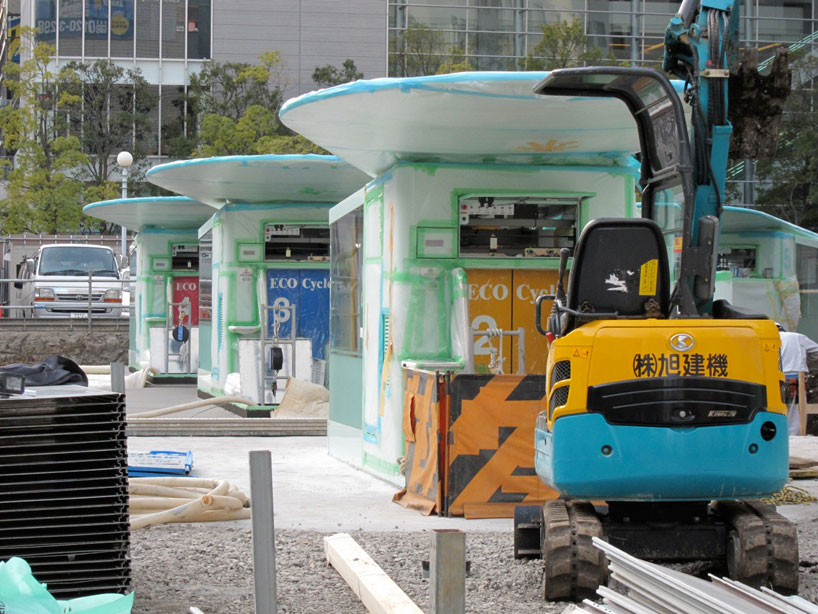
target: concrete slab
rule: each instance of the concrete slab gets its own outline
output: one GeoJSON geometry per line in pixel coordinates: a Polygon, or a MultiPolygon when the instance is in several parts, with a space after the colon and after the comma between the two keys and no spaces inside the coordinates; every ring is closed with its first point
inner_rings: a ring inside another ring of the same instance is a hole
{"type": "MultiPolygon", "coordinates": [[[[276,528],[340,532],[357,531],[413,531],[445,528],[475,531],[510,531],[514,527],[512,519],[467,520],[460,518],[425,517],[390,501],[396,490],[395,486],[328,456],[326,437],[129,437],[128,449],[137,453],[153,450],[193,451],[195,476],[216,479],[225,479],[250,495],[249,452],[255,450],[271,450],[276,528]]],[[[237,521],[248,527],[251,521],[237,521]]]]}

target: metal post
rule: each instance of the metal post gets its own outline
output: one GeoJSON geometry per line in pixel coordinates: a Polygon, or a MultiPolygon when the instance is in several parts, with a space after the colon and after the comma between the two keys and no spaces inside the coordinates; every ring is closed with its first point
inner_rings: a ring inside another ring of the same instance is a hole
{"type": "Polygon", "coordinates": [[[434,530],[430,560],[430,571],[431,609],[433,614],[463,614],[465,610],[465,582],[466,568],[465,545],[465,533],[455,529],[441,529],[434,530]]]}
{"type": "MultiPolygon", "coordinates": [[[[129,170],[128,166],[121,166],[121,198],[126,200],[128,191],[127,182],[128,174],[129,170]]],[[[122,263],[125,264],[127,257],[127,231],[125,227],[121,225],[121,249],[122,263]]]]}
{"type": "Polygon", "coordinates": [[[255,614],[275,614],[277,610],[275,557],[275,536],[273,514],[273,491],[270,450],[254,451],[249,452],[251,488],[252,530],[255,595],[255,614]]]}
{"type": "Polygon", "coordinates": [[[112,392],[121,393],[125,393],[125,365],[120,362],[112,362],[110,366],[111,388],[112,392]]]}
{"type": "Polygon", "coordinates": [[[93,298],[92,295],[93,286],[92,282],[93,278],[91,270],[88,273],[88,285],[87,308],[87,329],[90,334],[91,330],[92,303],[93,298]]]}
{"type": "MultiPolygon", "coordinates": [[[[127,181],[129,168],[133,163],[133,157],[131,153],[126,151],[121,151],[117,156],[116,160],[121,170],[121,189],[122,199],[126,199],[128,190],[127,185],[127,181]]],[[[127,233],[126,229],[123,225],[121,228],[121,251],[122,265],[127,261],[127,233]]]]}

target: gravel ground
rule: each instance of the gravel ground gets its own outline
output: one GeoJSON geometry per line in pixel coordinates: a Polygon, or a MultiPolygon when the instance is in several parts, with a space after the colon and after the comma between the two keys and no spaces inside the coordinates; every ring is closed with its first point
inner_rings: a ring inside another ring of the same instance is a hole
{"type": "MultiPolygon", "coordinates": [[[[136,596],[133,614],[186,614],[195,605],[206,614],[254,614],[251,530],[226,523],[157,526],[132,532],[133,573],[136,596]]],[[[471,575],[467,579],[467,613],[560,613],[566,604],[544,604],[540,598],[541,561],[520,562],[513,559],[511,532],[467,533],[467,559],[471,561],[471,575]]],[[[276,554],[279,612],[283,614],[356,614],[367,612],[336,571],[326,565],[322,533],[284,530],[276,532],[276,554]]],[[[431,541],[430,532],[353,532],[352,536],[401,588],[426,612],[429,606],[428,581],[422,574],[421,561],[428,558],[431,541]]],[[[800,596],[818,604],[818,517],[799,521],[799,542],[801,557],[800,596]]]]}

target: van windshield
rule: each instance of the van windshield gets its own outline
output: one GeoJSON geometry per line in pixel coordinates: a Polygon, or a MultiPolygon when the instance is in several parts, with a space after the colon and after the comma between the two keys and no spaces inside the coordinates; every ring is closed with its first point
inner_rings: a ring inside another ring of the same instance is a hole
{"type": "Polygon", "coordinates": [[[112,251],[104,249],[81,247],[60,246],[43,249],[40,256],[39,275],[87,276],[90,272],[93,276],[119,278],[115,259],[112,251]]]}

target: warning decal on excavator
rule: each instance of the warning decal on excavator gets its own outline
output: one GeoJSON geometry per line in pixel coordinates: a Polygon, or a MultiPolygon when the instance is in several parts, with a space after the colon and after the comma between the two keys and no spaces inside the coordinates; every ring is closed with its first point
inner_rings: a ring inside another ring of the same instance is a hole
{"type": "Polygon", "coordinates": [[[664,353],[657,354],[647,353],[641,354],[637,353],[633,359],[633,374],[638,378],[684,376],[713,377],[728,377],[728,355],[720,353],[701,354],[697,353],[688,354],[664,353]]]}
{"type": "Polygon", "coordinates": [[[658,282],[658,259],[651,259],[640,266],[639,296],[652,296],[656,295],[658,282]]]}

